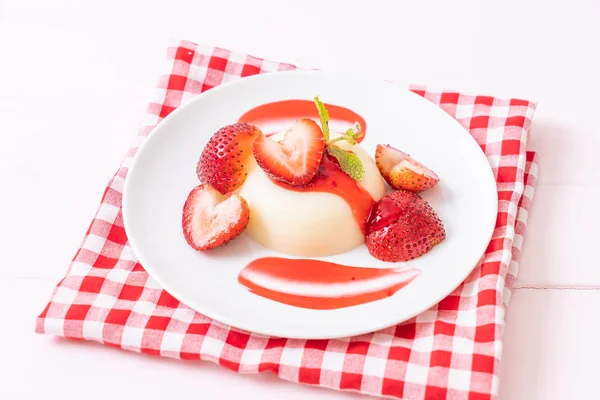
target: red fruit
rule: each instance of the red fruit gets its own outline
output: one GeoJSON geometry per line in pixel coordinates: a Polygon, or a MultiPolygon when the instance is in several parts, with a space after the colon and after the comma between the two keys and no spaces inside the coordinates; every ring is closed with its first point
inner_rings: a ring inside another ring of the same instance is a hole
{"type": "Polygon", "coordinates": [[[304,185],[311,181],[318,169],[323,155],[325,145],[322,130],[312,119],[300,119],[286,131],[284,138],[279,142],[262,135],[258,137],[253,146],[254,156],[259,166],[273,179],[293,185],[304,185]]]}
{"type": "Polygon", "coordinates": [[[393,192],[385,196],[373,206],[367,225],[366,247],[372,256],[383,261],[395,262],[411,260],[426,253],[445,239],[446,235],[442,222],[429,204],[416,193],[401,190],[393,192]]]}
{"type": "Polygon", "coordinates": [[[184,205],[182,219],[183,232],[186,240],[191,247],[200,251],[213,249],[224,244],[240,235],[247,225],[249,220],[249,208],[245,199],[238,195],[225,196],[206,184],[201,184],[191,191],[184,205]]]}
{"type": "Polygon", "coordinates": [[[197,176],[202,183],[207,183],[222,194],[226,194],[235,190],[241,186],[247,177],[246,164],[247,157],[252,153],[252,144],[256,138],[262,135],[260,129],[255,126],[245,123],[237,123],[220,128],[209,140],[207,144],[204,148],[196,168],[197,176]]]}
{"type": "Polygon", "coordinates": [[[389,185],[393,188],[407,190],[417,193],[423,191],[432,187],[439,182],[439,177],[432,171],[405,153],[395,148],[388,145],[378,145],[376,151],[375,160],[381,174],[389,185]]]}

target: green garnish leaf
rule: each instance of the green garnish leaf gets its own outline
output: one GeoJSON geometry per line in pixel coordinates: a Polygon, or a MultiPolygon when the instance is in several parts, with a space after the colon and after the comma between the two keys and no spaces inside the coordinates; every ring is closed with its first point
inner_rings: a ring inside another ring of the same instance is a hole
{"type": "Polygon", "coordinates": [[[330,134],[329,129],[328,123],[329,121],[329,117],[328,112],[324,104],[320,101],[317,95],[314,100],[316,106],[319,114],[321,124],[321,128],[326,142],[329,141],[330,134]]]}
{"type": "Polygon", "coordinates": [[[357,181],[361,181],[364,175],[365,171],[362,163],[360,159],[354,152],[345,150],[335,145],[328,145],[327,150],[329,154],[337,159],[339,163],[342,170],[348,175],[352,178],[357,181]]]}
{"type": "Polygon", "coordinates": [[[360,129],[360,125],[357,123],[355,128],[350,128],[346,131],[344,135],[338,137],[327,142],[326,141],[326,145],[330,145],[336,142],[344,140],[345,141],[352,145],[357,144],[357,139],[361,137],[362,133],[360,129]]]}
{"type": "Polygon", "coordinates": [[[329,120],[329,115],[325,106],[320,100],[317,95],[314,100],[319,115],[327,152],[338,160],[341,168],[344,172],[356,181],[361,181],[365,172],[364,167],[360,159],[354,152],[345,150],[332,144],[339,141],[345,141],[352,145],[357,144],[357,139],[362,136],[360,124],[356,123],[355,128],[349,128],[345,134],[334,139],[330,140],[330,133],[328,124],[329,120]]]}
{"type": "Polygon", "coordinates": [[[362,135],[361,128],[359,123],[356,123],[356,128],[349,128],[346,132],[344,138],[347,142],[351,144],[355,144],[357,143],[357,139],[361,137],[362,135]]]}

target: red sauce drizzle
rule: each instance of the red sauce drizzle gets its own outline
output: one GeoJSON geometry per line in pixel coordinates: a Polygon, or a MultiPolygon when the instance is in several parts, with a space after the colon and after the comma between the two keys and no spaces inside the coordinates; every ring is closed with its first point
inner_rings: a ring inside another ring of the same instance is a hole
{"type": "MultiPolygon", "coordinates": [[[[334,194],[344,199],[351,209],[354,217],[363,234],[366,233],[366,223],[373,205],[374,201],[368,191],[341,170],[336,160],[325,155],[317,174],[309,184],[304,186],[293,186],[273,180],[276,184],[286,189],[301,192],[325,192],[334,194]]],[[[250,110],[240,117],[239,122],[244,122],[256,125],[266,134],[270,135],[286,129],[272,131],[274,126],[291,126],[298,118],[311,118],[319,121],[318,112],[313,102],[305,100],[285,100],[262,105],[250,110]]],[[[365,139],[366,131],[366,122],[360,115],[344,107],[326,104],[329,115],[330,121],[335,120],[342,121],[344,126],[351,127],[356,122],[360,123],[363,134],[359,140],[365,139]]]]}
{"type": "MultiPolygon", "coordinates": [[[[275,122],[284,125],[291,126],[297,119],[304,118],[309,118],[319,121],[319,116],[315,105],[312,101],[304,100],[286,100],[276,102],[268,103],[258,106],[248,111],[239,118],[239,122],[244,122],[253,124],[257,126],[267,135],[278,133],[268,128],[275,122]]],[[[356,141],[361,142],[366,135],[367,129],[367,125],[365,119],[355,112],[347,108],[325,103],[330,119],[330,126],[338,121],[343,122],[345,127],[353,127],[355,122],[359,122],[363,135],[356,141]]]]}
{"type": "Polygon", "coordinates": [[[283,188],[294,191],[303,192],[325,192],[334,194],[344,199],[351,209],[353,215],[363,234],[366,234],[366,226],[370,213],[371,209],[375,203],[369,192],[364,189],[361,185],[351,178],[339,168],[337,160],[325,155],[322,160],[320,167],[312,181],[308,184],[303,186],[294,186],[278,181],[272,180],[272,182],[283,188]]]}
{"type": "MultiPolygon", "coordinates": [[[[239,283],[255,294],[275,301],[298,307],[321,310],[342,308],[379,300],[392,295],[412,281],[420,272],[415,269],[406,270],[351,267],[324,261],[305,259],[290,259],[275,257],[267,257],[252,261],[239,274],[238,279],[239,283]]],[[[325,192],[334,194],[344,199],[349,206],[357,223],[364,234],[366,226],[374,201],[369,192],[340,169],[337,160],[326,155],[316,175],[308,185],[299,187],[272,180],[276,184],[286,189],[301,192],[325,192]]],[[[262,105],[250,110],[240,117],[239,121],[256,125],[268,136],[285,130],[299,118],[311,118],[319,121],[317,109],[312,101],[304,100],[285,100],[262,105]]],[[[363,134],[359,141],[363,140],[366,134],[367,125],[365,120],[355,112],[343,107],[326,104],[330,119],[330,130],[336,123],[343,127],[352,127],[356,121],[360,124],[363,134]]]]}
{"type": "Polygon", "coordinates": [[[255,260],[250,263],[239,273],[238,278],[239,283],[255,294],[274,301],[298,307],[323,310],[337,309],[366,303],[382,299],[391,296],[414,280],[420,272],[416,269],[405,270],[352,267],[324,261],[305,259],[290,259],[275,257],[268,257],[255,260]]]}

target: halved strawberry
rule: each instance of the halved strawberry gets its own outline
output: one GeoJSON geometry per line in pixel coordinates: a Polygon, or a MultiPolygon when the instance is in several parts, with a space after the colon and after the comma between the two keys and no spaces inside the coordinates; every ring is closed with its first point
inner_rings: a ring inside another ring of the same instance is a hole
{"type": "Polygon", "coordinates": [[[249,218],[249,208],[245,199],[238,195],[225,196],[207,184],[201,184],[193,189],[188,196],[183,208],[182,221],[183,232],[186,240],[191,247],[200,251],[213,249],[224,244],[240,235],[248,224],[249,218]]]}
{"type": "Polygon", "coordinates": [[[446,236],[443,224],[432,207],[422,198],[414,192],[399,190],[385,196],[373,206],[367,225],[366,245],[369,252],[372,256],[383,261],[395,262],[411,260],[428,252],[435,246],[443,241],[446,236]]]}
{"type": "Polygon", "coordinates": [[[253,125],[245,123],[235,123],[237,124],[228,125],[218,130],[209,140],[203,150],[196,169],[197,175],[199,179],[202,183],[207,183],[222,194],[226,194],[235,190],[241,186],[247,177],[246,164],[247,157],[251,154],[252,144],[257,137],[262,136],[260,129],[253,125]]]}
{"type": "Polygon", "coordinates": [[[323,155],[325,145],[323,134],[317,123],[310,119],[300,119],[286,131],[284,138],[279,142],[262,135],[257,138],[253,145],[254,156],[259,166],[273,179],[293,185],[303,185],[311,181],[318,169],[323,155]]]}
{"type": "Polygon", "coordinates": [[[402,151],[388,145],[378,145],[375,154],[375,160],[381,174],[386,181],[392,188],[408,190],[417,193],[428,189],[436,185],[439,181],[439,177],[432,171],[402,151]]]}

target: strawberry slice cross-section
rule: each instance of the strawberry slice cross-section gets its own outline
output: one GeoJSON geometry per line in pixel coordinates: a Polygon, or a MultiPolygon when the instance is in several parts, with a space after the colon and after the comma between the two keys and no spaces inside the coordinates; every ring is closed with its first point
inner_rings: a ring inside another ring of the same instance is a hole
{"type": "Polygon", "coordinates": [[[317,123],[310,119],[300,119],[286,131],[282,140],[278,142],[264,135],[259,136],[253,143],[253,153],[257,163],[272,179],[296,186],[304,185],[310,182],[316,174],[321,162],[325,146],[323,134],[317,123]]]}
{"type": "Polygon", "coordinates": [[[400,150],[388,145],[378,145],[376,150],[375,157],[376,163],[382,176],[393,189],[402,189],[417,193],[428,189],[436,185],[439,181],[439,177],[431,170],[405,153],[400,150]]]}
{"type": "Polygon", "coordinates": [[[210,250],[225,244],[240,235],[247,226],[249,219],[249,208],[245,198],[235,194],[225,196],[207,184],[201,184],[193,189],[189,194],[184,205],[182,217],[182,226],[185,239],[191,247],[199,251],[210,250]]]}

